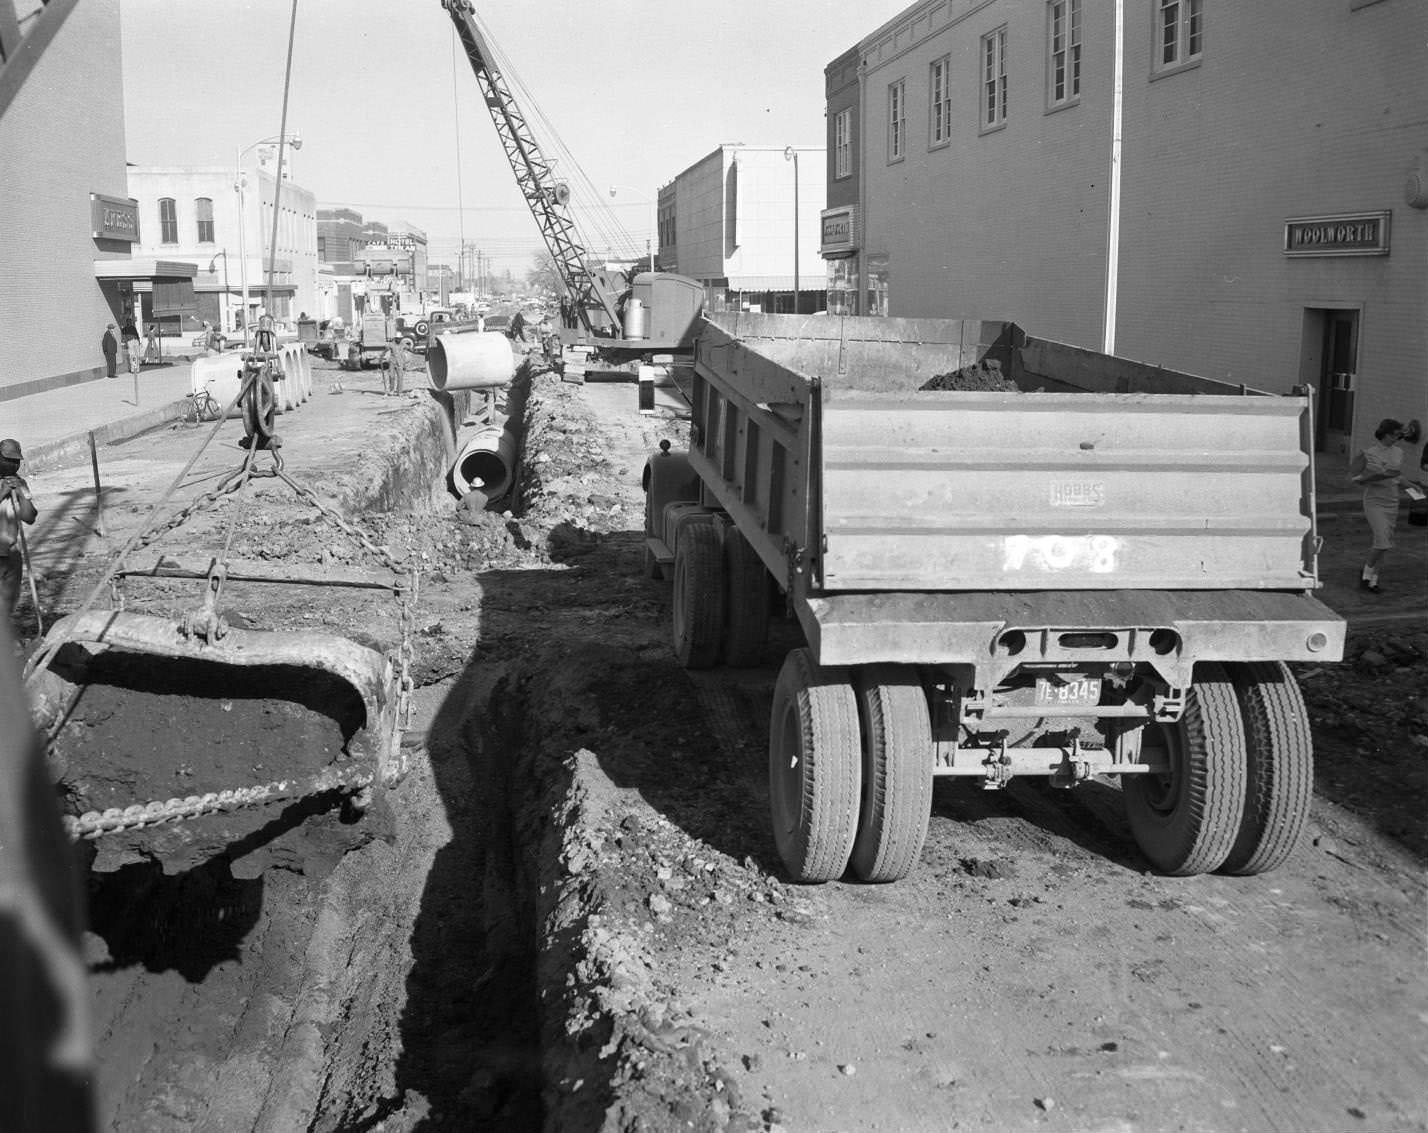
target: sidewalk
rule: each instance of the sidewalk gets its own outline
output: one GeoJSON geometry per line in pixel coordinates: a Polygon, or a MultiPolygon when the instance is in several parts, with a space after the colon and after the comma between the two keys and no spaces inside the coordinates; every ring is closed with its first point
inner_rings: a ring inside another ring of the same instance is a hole
{"type": "Polygon", "coordinates": [[[90,431],[99,446],[129,438],[181,416],[182,400],[190,390],[191,361],[185,360],[145,366],[137,379],[123,369],[115,379],[100,379],[0,402],[0,434],[20,440],[25,456],[25,475],[87,459],[90,431]]]}

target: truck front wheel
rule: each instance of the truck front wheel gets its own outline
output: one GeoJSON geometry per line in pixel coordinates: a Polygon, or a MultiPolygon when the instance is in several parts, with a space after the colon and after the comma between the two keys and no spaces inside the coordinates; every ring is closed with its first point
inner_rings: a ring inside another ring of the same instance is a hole
{"type": "Polygon", "coordinates": [[[926,697],[915,670],[893,666],[876,666],[858,674],[856,686],[861,729],[862,766],[861,804],[856,839],[851,856],[851,869],[860,880],[877,883],[901,880],[911,871],[921,853],[929,825],[933,779],[932,737],[926,697]]]}
{"type": "Polygon", "coordinates": [[[1180,721],[1170,724],[1148,723],[1142,743],[1142,758],[1166,763],[1167,771],[1123,776],[1122,787],[1129,826],[1141,850],[1160,872],[1178,877],[1218,870],[1226,860],[1239,834],[1245,806],[1247,762],[1245,732],[1233,685],[1219,664],[1205,663],[1198,666],[1180,721]]]}
{"type": "Polygon", "coordinates": [[[1220,871],[1240,875],[1254,875],[1279,867],[1295,851],[1308,820],[1313,790],[1313,746],[1307,712],[1299,686],[1287,666],[1276,661],[1232,664],[1228,669],[1241,706],[1247,752],[1247,778],[1244,814],[1237,839],[1220,871]]]}
{"type": "Polygon", "coordinates": [[[725,603],[721,537],[720,530],[712,521],[687,523],[680,529],[675,556],[673,607],[672,616],[675,649],[680,665],[688,669],[707,669],[717,662],[722,642],[725,603]]]}
{"type": "Polygon", "coordinates": [[[769,758],[770,806],[775,841],[780,857],[794,881],[805,883],[820,883],[839,878],[845,871],[858,829],[862,759],[857,700],[846,670],[817,667],[806,647],[790,651],[777,678],[770,723],[769,758]]]}

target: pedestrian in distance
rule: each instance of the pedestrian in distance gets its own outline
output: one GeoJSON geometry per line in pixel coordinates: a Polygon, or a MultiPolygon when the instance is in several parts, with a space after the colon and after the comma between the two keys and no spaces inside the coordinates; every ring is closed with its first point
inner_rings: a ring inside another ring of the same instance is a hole
{"type": "Polygon", "coordinates": [[[132,315],[126,319],[121,330],[121,334],[127,357],[129,373],[134,374],[140,373],[141,357],[141,339],[133,318],[132,315]]]}
{"type": "Polygon", "coordinates": [[[22,524],[33,525],[38,514],[30,495],[28,483],[18,474],[23,454],[18,440],[7,438],[0,441],[0,602],[6,615],[12,614],[18,603],[24,567],[22,524]]]}
{"type": "Polygon", "coordinates": [[[159,326],[155,321],[147,325],[143,358],[144,362],[159,363],[161,359],[159,341],[159,326]]]}
{"type": "Polygon", "coordinates": [[[525,339],[525,320],[521,311],[517,310],[510,322],[508,330],[509,337],[514,341],[524,343],[525,339]]]}
{"type": "Polygon", "coordinates": [[[1394,545],[1394,529],[1397,520],[1403,452],[1397,445],[1406,435],[1405,425],[1390,417],[1381,421],[1374,434],[1375,442],[1355,456],[1350,466],[1351,479],[1363,487],[1363,510],[1372,535],[1371,547],[1361,573],[1360,588],[1375,593],[1380,593],[1379,569],[1387,553],[1394,545]]]}
{"type": "Polygon", "coordinates": [[[101,344],[106,366],[106,377],[111,378],[117,378],[117,360],[120,344],[117,327],[112,322],[107,324],[101,344]]]}

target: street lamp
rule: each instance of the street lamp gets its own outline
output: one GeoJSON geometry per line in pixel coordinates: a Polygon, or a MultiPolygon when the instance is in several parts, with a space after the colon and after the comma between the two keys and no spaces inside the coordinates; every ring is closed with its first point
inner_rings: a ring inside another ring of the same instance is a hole
{"type": "Polygon", "coordinates": [[[798,313],[801,287],[799,256],[799,192],[798,155],[793,146],[787,146],[784,151],[785,160],[792,161],[794,173],[794,283],[793,304],[794,314],[798,313]]]}
{"type": "Polygon", "coordinates": [[[618,191],[625,191],[652,205],[651,221],[652,225],[647,247],[649,258],[649,269],[652,274],[655,270],[655,238],[657,231],[657,200],[653,200],[644,194],[628,188],[611,185],[608,190],[611,198],[616,197],[618,191]]]}
{"type": "MultiPolygon", "coordinates": [[[[225,248],[214,255],[211,260],[208,269],[210,274],[215,273],[218,257],[222,256],[224,264],[224,299],[222,307],[225,317],[230,303],[230,293],[228,271],[228,255],[225,248]]],[[[226,324],[226,317],[221,320],[226,324]]],[[[226,325],[222,329],[226,333],[226,325]]]]}
{"type": "MultiPolygon", "coordinates": [[[[244,344],[246,349],[249,345],[249,288],[246,267],[246,246],[244,230],[245,195],[245,177],[241,165],[243,156],[261,146],[286,142],[295,150],[301,149],[302,143],[300,134],[288,134],[262,139],[238,150],[235,155],[235,188],[238,199],[238,237],[240,248],[240,269],[242,293],[242,309],[244,344]]],[[[281,185],[281,168],[278,173],[279,189],[281,185]]]]}

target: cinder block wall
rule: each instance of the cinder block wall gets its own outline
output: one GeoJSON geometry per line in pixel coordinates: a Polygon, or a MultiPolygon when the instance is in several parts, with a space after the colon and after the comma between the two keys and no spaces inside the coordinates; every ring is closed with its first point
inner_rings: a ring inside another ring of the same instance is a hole
{"type": "Polygon", "coordinates": [[[0,398],[40,385],[103,375],[101,336],[113,315],[94,277],[94,260],[128,254],[128,244],[92,239],[90,192],[126,198],[124,107],[121,74],[119,10],[117,0],[87,0],[75,7],[0,121],[0,264],[5,265],[0,287],[0,398]]]}

